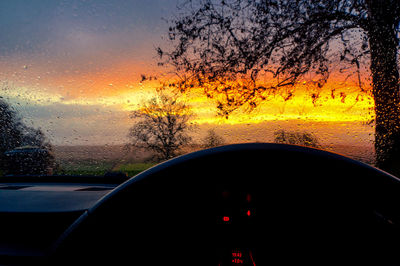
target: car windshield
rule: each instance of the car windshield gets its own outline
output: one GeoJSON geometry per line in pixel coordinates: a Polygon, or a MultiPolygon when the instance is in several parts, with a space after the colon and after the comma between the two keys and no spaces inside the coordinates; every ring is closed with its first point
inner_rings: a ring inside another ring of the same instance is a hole
{"type": "Polygon", "coordinates": [[[204,0],[114,0],[2,0],[0,4],[0,172],[2,177],[31,176],[93,176],[121,175],[130,177],[158,163],[189,152],[230,144],[262,142],[294,144],[335,152],[380,168],[397,176],[400,171],[396,163],[400,153],[400,107],[398,61],[400,8],[398,1],[299,1],[295,7],[291,1],[204,0]]]}

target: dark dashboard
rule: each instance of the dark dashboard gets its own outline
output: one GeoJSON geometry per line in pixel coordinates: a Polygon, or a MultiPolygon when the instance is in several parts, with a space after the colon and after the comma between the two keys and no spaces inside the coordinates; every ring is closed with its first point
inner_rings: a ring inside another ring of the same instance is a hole
{"type": "MultiPolygon", "coordinates": [[[[400,211],[398,207],[400,200],[400,183],[398,179],[375,168],[333,153],[297,146],[255,143],[225,146],[193,153],[176,158],[149,169],[111,190],[112,186],[89,186],[85,189],[66,185],[64,189],[69,189],[86,200],[71,200],[71,206],[81,206],[64,212],[69,218],[61,217],[54,211],[49,217],[43,216],[48,227],[41,230],[49,232],[57,226],[60,233],[40,262],[52,265],[70,265],[74,263],[125,265],[127,261],[134,265],[162,265],[166,264],[183,265],[269,265],[277,262],[281,265],[305,264],[316,265],[398,265],[400,211]]],[[[31,224],[29,218],[19,223],[31,224]]],[[[16,208],[19,204],[15,203],[8,208],[16,208]]],[[[33,217],[41,212],[35,211],[33,217]]]]}
{"type": "MultiPolygon", "coordinates": [[[[48,182],[41,182],[40,178],[34,178],[20,182],[18,177],[9,177],[6,183],[0,183],[0,218],[1,224],[0,251],[0,263],[8,263],[17,264],[25,262],[30,263],[47,255],[52,245],[67,228],[86,211],[95,205],[98,200],[117,186],[117,184],[87,183],[66,183],[64,179],[57,183],[57,178],[48,180],[42,180],[48,182]],[[9,182],[14,179],[13,183],[9,182]]],[[[75,180],[71,176],[69,180],[75,180]]]]}

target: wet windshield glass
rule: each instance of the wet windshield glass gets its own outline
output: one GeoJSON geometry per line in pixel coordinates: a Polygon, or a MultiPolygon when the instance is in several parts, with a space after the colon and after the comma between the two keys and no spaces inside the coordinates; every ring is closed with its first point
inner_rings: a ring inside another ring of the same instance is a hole
{"type": "Polygon", "coordinates": [[[398,60],[400,8],[397,1],[385,1],[393,7],[384,9],[371,1],[301,1],[295,6],[289,1],[221,1],[137,0],[121,1],[6,0],[0,2],[0,143],[1,175],[108,175],[119,174],[132,176],[157,163],[189,152],[233,143],[266,142],[302,145],[339,153],[397,174],[396,161],[400,155],[398,60]]]}

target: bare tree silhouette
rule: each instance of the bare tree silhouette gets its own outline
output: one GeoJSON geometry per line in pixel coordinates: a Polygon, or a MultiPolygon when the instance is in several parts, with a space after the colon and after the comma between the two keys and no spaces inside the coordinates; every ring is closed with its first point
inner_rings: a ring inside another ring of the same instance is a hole
{"type": "Polygon", "coordinates": [[[207,148],[211,148],[219,146],[224,145],[225,141],[224,138],[217,134],[214,129],[211,129],[207,131],[206,135],[203,139],[202,142],[204,147],[207,148]]]}
{"type": "Polygon", "coordinates": [[[316,91],[310,96],[314,102],[319,96],[319,89],[324,86],[329,78],[333,63],[344,64],[354,67],[359,83],[360,91],[365,92],[365,86],[362,80],[363,67],[370,70],[372,77],[372,94],[375,106],[375,141],[376,159],[378,167],[400,175],[400,108],[398,59],[399,41],[400,1],[396,0],[264,0],[260,1],[244,0],[212,0],[194,1],[188,0],[181,7],[179,15],[172,21],[168,34],[173,46],[170,50],[158,48],[158,53],[163,58],[160,63],[172,65],[179,74],[180,80],[171,85],[183,92],[197,86],[203,88],[206,95],[217,99],[219,112],[225,116],[242,105],[251,109],[278,92],[286,100],[291,99],[295,93],[296,84],[310,76],[316,91]],[[261,75],[268,75],[272,78],[267,82],[260,82],[261,75]]]}
{"type": "Polygon", "coordinates": [[[139,109],[132,112],[130,117],[135,121],[129,132],[129,137],[131,140],[131,146],[142,147],[154,151],[160,160],[166,160],[176,156],[180,148],[190,142],[191,138],[188,134],[193,127],[189,122],[193,115],[189,106],[182,102],[175,96],[169,96],[161,92],[158,96],[151,99],[143,104],[139,109]]]}

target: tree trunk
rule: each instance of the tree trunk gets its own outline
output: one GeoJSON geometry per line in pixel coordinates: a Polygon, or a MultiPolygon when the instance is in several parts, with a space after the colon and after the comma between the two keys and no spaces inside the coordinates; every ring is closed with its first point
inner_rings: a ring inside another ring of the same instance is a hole
{"type": "Polygon", "coordinates": [[[369,30],[368,30],[371,55],[371,66],[373,93],[375,104],[375,141],[376,163],[378,167],[395,175],[400,176],[400,115],[399,74],[397,60],[397,49],[398,45],[396,35],[393,15],[390,14],[390,0],[368,0],[369,30]]]}

